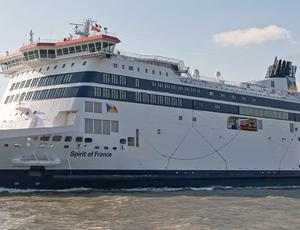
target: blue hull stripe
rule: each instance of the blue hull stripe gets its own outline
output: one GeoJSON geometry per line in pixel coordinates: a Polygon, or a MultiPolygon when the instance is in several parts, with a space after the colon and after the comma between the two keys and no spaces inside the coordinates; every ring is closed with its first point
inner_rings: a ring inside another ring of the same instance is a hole
{"type": "Polygon", "coordinates": [[[254,186],[300,186],[300,171],[241,171],[243,170],[225,171],[212,170],[206,171],[186,171],[164,170],[72,170],[74,171],[66,170],[0,170],[0,187],[19,188],[58,189],[62,189],[78,187],[105,189],[133,188],[144,187],[195,187],[218,186],[231,186],[235,187],[254,186]]]}

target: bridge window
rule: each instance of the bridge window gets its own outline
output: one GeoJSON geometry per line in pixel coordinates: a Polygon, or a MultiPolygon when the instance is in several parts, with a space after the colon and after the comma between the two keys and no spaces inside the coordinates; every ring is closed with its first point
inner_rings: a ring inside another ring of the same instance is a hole
{"type": "Polygon", "coordinates": [[[47,58],[47,50],[40,50],[40,57],[43,58],[47,58]]]}
{"type": "Polygon", "coordinates": [[[69,50],[70,49],[66,48],[61,49],[63,50],[63,54],[65,55],[69,54],[69,50]]]}
{"type": "Polygon", "coordinates": [[[82,51],[81,46],[76,46],[75,48],[77,53],[83,52],[82,51]]]}
{"type": "Polygon", "coordinates": [[[57,49],[56,54],[57,52],[57,56],[61,56],[62,54],[62,49],[57,49]]]}
{"type": "Polygon", "coordinates": [[[34,53],[35,52],[32,51],[28,52],[29,58],[29,60],[33,60],[34,58],[34,53]]]}
{"type": "Polygon", "coordinates": [[[107,42],[103,42],[103,49],[104,51],[108,51],[108,43],[107,42]]]}
{"type": "Polygon", "coordinates": [[[101,42],[97,42],[96,44],[95,42],[96,48],[97,51],[101,51],[101,42]]]}
{"type": "Polygon", "coordinates": [[[48,50],[48,58],[55,58],[56,57],[55,54],[55,50],[48,50]]]}
{"type": "Polygon", "coordinates": [[[88,51],[88,47],[87,44],[83,44],[85,45],[82,45],[82,50],[83,52],[88,51]]]}
{"type": "Polygon", "coordinates": [[[70,54],[76,53],[75,52],[75,47],[69,47],[69,50],[70,54]]]}
{"type": "Polygon", "coordinates": [[[89,49],[90,52],[95,52],[95,44],[94,43],[90,43],[89,45],[88,43],[89,49]]]}

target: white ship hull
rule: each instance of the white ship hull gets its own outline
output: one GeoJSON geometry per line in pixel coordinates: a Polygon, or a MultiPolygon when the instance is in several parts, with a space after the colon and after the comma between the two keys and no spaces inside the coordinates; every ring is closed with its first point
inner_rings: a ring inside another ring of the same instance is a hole
{"type": "MultiPolygon", "coordinates": [[[[228,85],[221,81],[216,83],[183,76],[179,69],[180,65],[173,60],[165,60],[156,57],[146,58],[129,57],[124,55],[99,51],[91,50],[83,53],[85,40],[97,39],[101,42],[100,47],[104,47],[107,39],[117,44],[117,38],[98,36],[75,40],[81,45],[79,53],[74,47],[69,47],[68,54],[63,50],[52,51],[52,55],[62,52],[57,59],[28,58],[26,51],[39,48],[39,43],[21,48],[25,65],[22,58],[13,63],[0,59],[0,63],[5,74],[11,78],[1,103],[0,136],[0,186],[23,188],[59,188],[82,187],[106,188],[159,187],[194,187],[215,185],[236,186],[259,186],[300,185],[300,133],[300,95],[277,90],[257,85],[242,87],[228,85]]],[[[68,40],[62,43],[40,45],[41,47],[66,46],[74,41],[68,40]]],[[[278,78],[271,82],[283,88],[286,83],[286,78],[278,78]]],[[[268,78],[261,84],[269,84],[268,78]]]]}

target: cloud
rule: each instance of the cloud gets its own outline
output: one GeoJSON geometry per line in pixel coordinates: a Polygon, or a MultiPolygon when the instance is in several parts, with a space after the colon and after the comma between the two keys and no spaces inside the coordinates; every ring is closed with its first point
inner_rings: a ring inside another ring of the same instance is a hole
{"type": "Polygon", "coordinates": [[[213,35],[213,41],[218,44],[224,45],[225,46],[242,46],[252,44],[259,44],[267,41],[289,39],[290,37],[290,32],[286,29],[285,28],[274,25],[270,25],[262,28],[253,27],[242,30],[235,30],[222,32],[217,34],[213,35]]]}

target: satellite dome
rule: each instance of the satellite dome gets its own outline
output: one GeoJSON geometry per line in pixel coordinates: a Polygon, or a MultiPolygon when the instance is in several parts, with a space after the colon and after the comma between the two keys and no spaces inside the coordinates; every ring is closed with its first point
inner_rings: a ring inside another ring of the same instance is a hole
{"type": "Polygon", "coordinates": [[[193,79],[194,78],[200,78],[200,74],[198,69],[194,69],[192,72],[193,79]]]}

